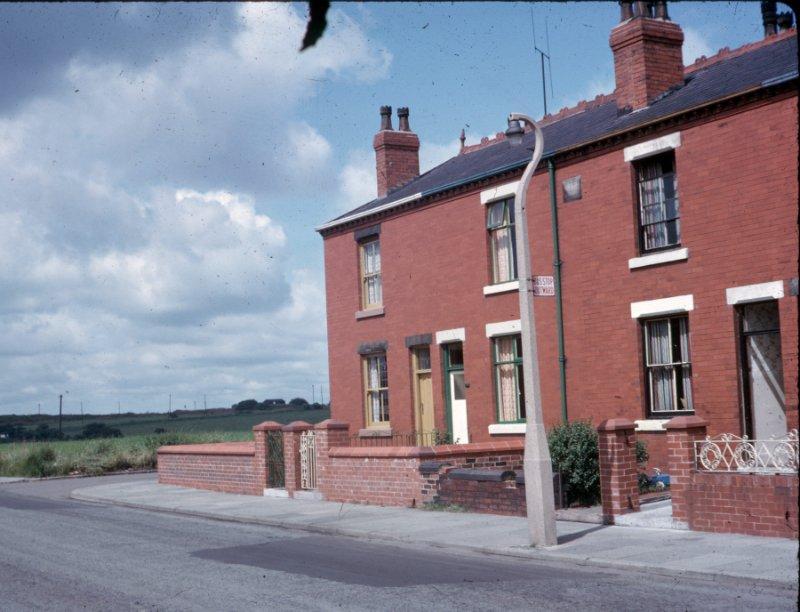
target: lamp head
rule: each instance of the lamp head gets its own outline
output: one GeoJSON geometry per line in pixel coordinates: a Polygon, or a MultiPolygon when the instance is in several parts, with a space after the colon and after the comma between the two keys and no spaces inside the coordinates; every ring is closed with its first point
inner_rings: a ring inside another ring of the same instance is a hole
{"type": "Polygon", "coordinates": [[[521,125],[519,120],[508,118],[508,128],[505,133],[506,138],[510,141],[511,145],[514,146],[521,144],[525,132],[521,125]]]}

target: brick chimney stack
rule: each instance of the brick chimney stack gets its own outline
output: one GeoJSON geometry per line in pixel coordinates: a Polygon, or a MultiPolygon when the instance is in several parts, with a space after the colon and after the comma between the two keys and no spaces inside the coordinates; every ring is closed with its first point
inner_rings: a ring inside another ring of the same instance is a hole
{"type": "Polygon", "coordinates": [[[398,109],[399,128],[396,132],[392,129],[391,106],[380,107],[381,123],[380,130],[374,137],[373,144],[376,154],[377,185],[378,197],[384,197],[390,191],[406,183],[419,175],[419,151],[420,145],[418,136],[410,130],[409,121],[409,108],[403,107],[398,109]]]}
{"type": "Polygon", "coordinates": [[[655,2],[621,1],[621,22],[611,31],[610,44],[614,57],[615,79],[615,98],[619,110],[636,110],[646,107],[658,96],[674,86],[683,84],[684,80],[682,53],[683,33],[680,27],[669,20],[665,0],[655,2]]]}

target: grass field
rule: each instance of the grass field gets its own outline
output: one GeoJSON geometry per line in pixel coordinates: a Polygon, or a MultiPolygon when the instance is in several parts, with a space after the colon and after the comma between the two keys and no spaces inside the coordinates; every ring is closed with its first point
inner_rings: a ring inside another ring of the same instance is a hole
{"type": "MultiPolygon", "coordinates": [[[[235,432],[250,431],[254,425],[267,420],[272,420],[282,423],[288,423],[295,420],[302,420],[313,423],[329,418],[330,409],[309,410],[288,407],[250,412],[237,412],[232,410],[186,411],[176,411],[174,418],[165,413],[146,413],[140,414],[126,413],[119,415],[72,415],[64,417],[62,428],[65,435],[72,437],[80,433],[85,425],[91,422],[100,422],[112,427],[120,429],[124,436],[154,433],[156,429],[162,429],[168,432],[235,432]]],[[[24,417],[0,417],[0,424],[9,423],[23,425],[31,429],[43,422],[53,428],[57,428],[58,418],[50,415],[44,416],[33,415],[24,417]]]]}
{"type": "MultiPolygon", "coordinates": [[[[121,430],[124,437],[107,439],[4,443],[0,444],[0,476],[20,476],[37,477],[76,474],[96,475],[108,472],[132,469],[153,469],[156,464],[156,451],[161,445],[218,442],[252,439],[252,426],[267,420],[273,420],[284,424],[298,419],[313,423],[329,418],[329,409],[303,410],[288,408],[240,413],[232,411],[193,411],[181,413],[174,419],[163,413],[110,415],[87,415],[82,421],[80,417],[71,417],[63,421],[63,432],[71,437],[80,433],[85,423],[101,422],[121,430]],[[158,429],[166,433],[153,433],[158,429]]],[[[36,417],[4,417],[4,420],[24,425],[32,428],[42,422],[56,428],[57,417],[36,417]]]]}

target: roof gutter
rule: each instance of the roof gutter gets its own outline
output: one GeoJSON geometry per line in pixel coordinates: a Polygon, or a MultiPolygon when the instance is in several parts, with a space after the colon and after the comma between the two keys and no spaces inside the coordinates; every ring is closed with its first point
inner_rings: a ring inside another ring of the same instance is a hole
{"type": "MultiPolygon", "coordinates": [[[[402,198],[365,211],[334,220],[314,228],[318,232],[333,228],[348,222],[357,220],[378,213],[383,212],[404,204],[432,196],[512,170],[525,168],[529,160],[521,160],[516,162],[456,181],[402,198]]],[[[708,101],[702,104],[659,117],[647,122],[604,135],[600,138],[584,141],[569,147],[555,151],[550,151],[543,154],[542,160],[554,158],[557,154],[561,154],[579,149],[595,142],[605,140],[633,130],[650,126],[680,115],[684,114],[759,90],[767,87],[781,84],[798,77],[798,71],[794,70],[781,76],[766,80],[757,85],[730,95],[708,101]]]]}

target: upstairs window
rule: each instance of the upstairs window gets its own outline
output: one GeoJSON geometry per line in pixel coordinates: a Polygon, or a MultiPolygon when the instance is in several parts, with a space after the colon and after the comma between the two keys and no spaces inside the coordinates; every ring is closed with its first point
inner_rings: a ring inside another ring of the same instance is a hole
{"type": "Polygon", "coordinates": [[[517,422],[525,420],[525,410],[522,365],[522,351],[521,334],[506,336],[502,336],[493,339],[493,358],[496,386],[496,394],[498,409],[498,422],[517,422]]]}
{"type": "Polygon", "coordinates": [[[688,412],[693,410],[691,383],[691,364],[689,350],[688,317],[684,315],[644,321],[645,347],[645,366],[648,391],[648,405],[651,416],[658,416],[664,413],[681,412],[688,412]]]}
{"type": "Polygon", "coordinates": [[[362,309],[376,308],[382,306],[381,258],[380,257],[380,243],[379,239],[375,239],[360,244],[361,278],[362,309]]]}
{"type": "Polygon", "coordinates": [[[496,284],[511,281],[517,279],[516,260],[516,241],[514,227],[514,201],[512,197],[492,203],[488,206],[487,221],[487,227],[489,234],[492,263],[492,283],[496,284]]]}
{"type": "Polygon", "coordinates": [[[365,386],[366,423],[368,427],[389,426],[389,420],[388,377],[386,355],[382,353],[362,357],[365,386]]]}
{"type": "Polygon", "coordinates": [[[681,242],[679,205],[674,153],[670,152],[641,160],[636,165],[637,182],[639,205],[639,240],[641,252],[650,252],[679,246],[681,242]]]}

